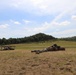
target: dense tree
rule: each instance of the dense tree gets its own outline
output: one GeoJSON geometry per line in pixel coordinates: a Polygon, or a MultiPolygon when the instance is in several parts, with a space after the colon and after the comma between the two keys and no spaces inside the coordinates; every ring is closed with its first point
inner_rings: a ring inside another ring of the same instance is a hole
{"type": "Polygon", "coordinates": [[[2,38],[1,43],[2,45],[7,44],[7,40],[4,38],[2,38]]]}
{"type": "Polygon", "coordinates": [[[61,40],[70,41],[76,41],[76,36],[73,37],[61,38],[61,40]]]}
{"type": "MultiPolygon", "coordinates": [[[[10,38],[8,39],[4,38],[0,39],[0,45],[13,44],[25,43],[34,42],[41,42],[42,41],[55,40],[59,38],[56,38],[50,35],[47,35],[43,33],[39,33],[37,34],[32,36],[21,38],[10,38]]],[[[60,40],[72,41],[76,41],[76,36],[72,37],[62,38],[58,39],[60,40]]]]}
{"type": "Polygon", "coordinates": [[[41,33],[31,36],[22,38],[14,38],[4,39],[6,38],[0,39],[0,43],[1,45],[8,44],[15,44],[24,43],[35,42],[46,41],[55,39],[57,39],[52,36],[41,33]]]}

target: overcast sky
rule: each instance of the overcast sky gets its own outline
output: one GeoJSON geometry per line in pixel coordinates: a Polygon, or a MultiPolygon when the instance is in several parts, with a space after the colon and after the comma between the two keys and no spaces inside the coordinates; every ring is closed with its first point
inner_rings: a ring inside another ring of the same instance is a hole
{"type": "Polygon", "coordinates": [[[11,37],[13,38],[29,36],[37,33],[43,33],[51,35],[55,37],[63,37],[76,36],[76,0],[0,0],[0,38],[4,38],[3,37],[7,38],[11,38],[11,37]]]}

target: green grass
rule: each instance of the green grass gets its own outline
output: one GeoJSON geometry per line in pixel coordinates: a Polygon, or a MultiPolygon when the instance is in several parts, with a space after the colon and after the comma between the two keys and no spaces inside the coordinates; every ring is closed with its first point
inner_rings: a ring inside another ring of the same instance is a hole
{"type": "Polygon", "coordinates": [[[66,41],[48,41],[44,42],[35,43],[31,43],[19,44],[14,44],[15,47],[16,45],[16,49],[19,50],[30,50],[39,49],[43,49],[54,44],[57,44],[66,48],[76,48],[76,42],[66,41]]]}

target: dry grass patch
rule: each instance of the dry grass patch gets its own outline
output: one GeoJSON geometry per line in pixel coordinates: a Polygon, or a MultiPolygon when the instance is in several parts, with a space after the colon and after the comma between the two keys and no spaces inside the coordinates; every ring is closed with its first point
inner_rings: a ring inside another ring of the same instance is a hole
{"type": "Polygon", "coordinates": [[[31,53],[31,51],[29,50],[22,50],[6,51],[0,51],[0,75],[76,75],[76,51],[75,51],[76,49],[74,48],[69,48],[67,49],[65,50],[67,51],[59,51],[53,52],[49,52],[38,54],[31,53]]]}

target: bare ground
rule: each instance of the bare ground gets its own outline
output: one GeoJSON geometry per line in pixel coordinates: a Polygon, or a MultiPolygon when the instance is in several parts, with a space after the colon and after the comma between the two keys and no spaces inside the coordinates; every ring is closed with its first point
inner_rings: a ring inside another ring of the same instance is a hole
{"type": "Polygon", "coordinates": [[[66,49],[66,51],[61,51],[51,52],[47,52],[39,54],[31,53],[31,51],[29,50],[22,50],[6,51],[0,51],[0,75],[76,75],[76,50],[75,52],[76,48],[68,48],[70,49],[66,49]]]}

